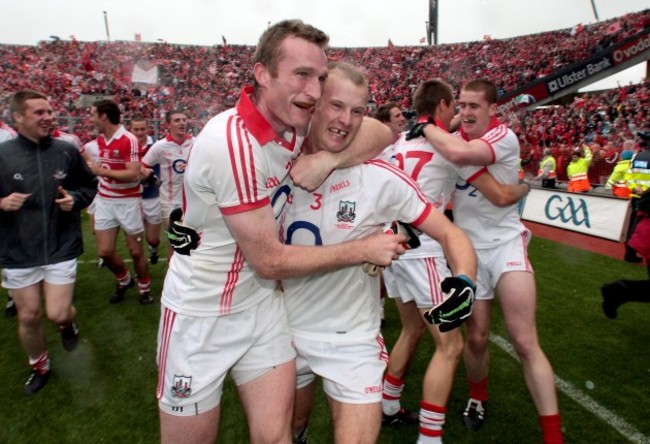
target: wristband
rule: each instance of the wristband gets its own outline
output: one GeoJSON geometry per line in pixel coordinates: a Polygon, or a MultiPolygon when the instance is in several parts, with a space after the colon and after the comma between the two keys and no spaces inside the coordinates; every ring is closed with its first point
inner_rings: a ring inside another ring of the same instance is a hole
{"type": "Polygon", "coordinates": [[[463,274],[459,275],[457,275],[456,278],[458,278],[464,281],[473,288],[476,288],[476,284],[467,276],[463,274]]]}

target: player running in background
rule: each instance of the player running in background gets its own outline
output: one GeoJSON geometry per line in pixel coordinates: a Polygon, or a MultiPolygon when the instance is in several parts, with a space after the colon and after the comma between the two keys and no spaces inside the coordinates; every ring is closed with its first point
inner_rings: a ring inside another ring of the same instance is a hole
{"type": "MultiPolygon", "coordinates": [[[[194,139],[187,131],[187,117],[185,113],[179,110],[171,110],[166,113],[165,121],[170,126],[166,137],[158,141],[147,151],[142,160],[143,174],[148,177],[155,173],[153,169],[158,165],[160,181],[160,204],[164,226],[168,225],[171,212],[177,208],[181,208],[183,179],[187,161],[194,139]]],[[[167,257],[170,258],[173,251],[170,245],[167,257]]]]}
{"type": "Polygon", "coordinates": [[[81,157],[78,150],[71,145],[52,138],[50,133],[53,119],[53,111],[45,95],[34,90],[22,90],[11,98],[10,108],[20,136],[0,144],[0,266],[2,266],[2,287],[11,289],[18,315],[18,337],[28,357],[31,373],[23,389],[25,395],[33,395],[44,387],[51,374],[50,362],[42,319],[44,312],[50,321],[58,326],[64,349],[72,351],[78,343],[78,329],[75,321],[76,309],[72,303],[77,267],[77,258],[84,252],[79,211],[90,204],[97,190],[97,180],[81,157]],[[43,293],[44,305],[40,301],[43,293]]]}
{"type": "MultiPolygon", "coordinates": [[[[142,212],[145,231],[145,235],[150,252],[149,261],[154,266],[159,260],[158,250],[160,243],[160,230],[162,222],[162,217],[159,186],[160,169],[159,165],[154,165],[151,172],[147,172],[142,181],[142,212]]],[[[143,159],[154,143],[149,134],[149,129],[147,120],[144,116],[137,114],[132,117],[131,121],[130,130],[136,137],[140,146],[140,158],[143,159]]]]}
{"type": "Polygon", "coordinates": [[[98,163],[91,163],[92,170],[99,177],[99,191],[94,203],[95,210],[94,223],[98,254],[103,258],[108,269],[115,275],[117,282],[115,292],[108,298],[111,304],[122,302],[128,289],[136,285],[120,254],[116,250],[116,242],[120,227],[124,230],[128,251],[133,260],[140,296],[140,303],[145,306],[154,302],[150,292],[151,280],[143,247],[143,226],[141,208],[140,163],[140,148],[137,139],[120,122],[121,113],[117,104],[109,100],[100,100],[93,104],[90,111],[91,120],[100,132],[97,142],[99,151],[98,163]]]}

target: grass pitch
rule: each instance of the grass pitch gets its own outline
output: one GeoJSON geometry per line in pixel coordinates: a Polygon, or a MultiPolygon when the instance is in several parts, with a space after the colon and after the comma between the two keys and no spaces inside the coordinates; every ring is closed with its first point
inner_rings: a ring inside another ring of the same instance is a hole
{"type": "MultiPolygon", "coordinates": [[[[154,443],[159,441],[157,403],[155,397],[156,377],[155,353],[160,305],[140,306],[135,288],[129,291],[123,304],[111,305],[107,301],[115,284],[110,272],[96,268],[94,243],[85,223],[86,253],[81,257],[75,294],[81,341],[74,352],[64,352],[54,326],[48,323],[47,332],[53,375],[44,390],[29,399],[22,395],[22,387],[29,373],[26,357],[18,342],[15,319],[0,318],[0,397],[3,407],[0,413],[0,443],[154,443]]],[[[540,340],[558,378],[560,407],[567,443],[650,443],[650,422],[646,419],[650,409],[648,375],[650,371],[650,304],[628,304],[622,307],[616,321],[607,320],[601,312],[599,287],[605,282],[622,278],[646,279],[645,269],[624,262],[578,250],[550,241],[534,238],[528,251],[536,273],[538,292],[538,328],[540,340]]],[[[467,387],[462,366],[458,372],[448,409],[444,440],[448,443],[525,443],[542,442],[535,410],[525,385],[519,364],[502,347],[507,337],[497,305],[494,314],[494,341],[491,345],[490,401],[487,422],[479,432],[468,432],[461,425],[460,414],[466,403],[467,387]]],[[[224,392],[220,439],[224,443],[244,443],[248,441],[245,420],[232,383],[228,381],[224,392]]],[[[403,406],[415,410],[419,405],[422,376],[433,350],[432,341],[425,336],[410,370],[402,400],[403,406]]],[[[310,425],[309,439],[312,444],[332,442],[329,415],[324,397],[320,394],[310,425]]],[[[381,430],[380,443],[414,443],[417,438],[417,426],[381,430]]],[[[399,318],[391,301],[386,304],[386,326],[384,333],[388,346],[394,343],[399,332],[399,318]]],[[[151,268],[153,280],[152,294],[160,295],[166,264],[163,260],[151,268]]],[[[123,240],[120,236],[120,249],[124,253],[123,240]]]]}

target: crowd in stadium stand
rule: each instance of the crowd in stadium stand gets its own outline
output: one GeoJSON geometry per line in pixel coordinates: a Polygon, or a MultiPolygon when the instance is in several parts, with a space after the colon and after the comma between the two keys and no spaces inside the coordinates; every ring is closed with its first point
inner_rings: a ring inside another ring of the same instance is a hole
{"type": "MultiPolygon", "coordinates": [[[[72,130],[85,142],[93,138],[93,128],[87,121],[88,101],[83,97],[110,96],[121,105],[126,120],[136,113],[160,121],[168,109],[176,108],[186,112],[196,130],[213,115],[234,105],[239,93],[239,87],[252,81],[251,58],[255,47],[224,44],[209,47],[137,42],[96,42],[64,41],[57,38],[32,46],[0,45],[0,107],[2,120],[10,121],[6,104],[11,94],[23,88],[32,88],[49,94],[58,116],[67,118],[62,129],[76,118],[72,130]],[[135,64],[144,71],[157,65],[159,74],[157,84],[131,83],[135,64]]],[[[497,85],[501,93],[508,92],[636,34],[650,25],[650,9],[594,24],[500,40],[487,37],[483,41],[429,46],[366,48],[332,48],[327,51],[330,61],[345,60],[364,67],[369,77],[373,103],[380,104],[391,101],[405,110],[410,109],[413,89],[423,79],[441,77],[457,88],[467,79],[488,78],[497,85]]],[[[634,131],[648,122],[648,83],[637,86],[628,86],[600,95],[581,95],[570,105],[508,115],[509,122],[517,134],[521,135],[524,152],[533,147],[535,160],[541,155],[539,147],[553,147],[559,160],[583,140],[595,146],[594,182],[598,184],[611,168],[611,151],[619,150],[624,139],[633,138],[634,131]],[[601,161],[606,165],[602,172],[598,166],[601,161]]],[[[532,161],[528,166],[532,173],[537,163],[532,161]]]]}

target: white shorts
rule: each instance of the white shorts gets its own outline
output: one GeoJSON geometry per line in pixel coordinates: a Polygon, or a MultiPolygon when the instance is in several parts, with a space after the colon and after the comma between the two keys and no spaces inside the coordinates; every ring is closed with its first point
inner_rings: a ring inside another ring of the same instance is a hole
{"type": "Polygon", "coordinates": [[[531,232],[526,229],[517,237],[509,241],[489,249],[476,249],[478,263],[477,276],[477,283],[476,300],[490,300],[494,298],[494,290],[502,274],[513,271],[523,271],[533,273],[532,265],[530,263],[527,254],[527,247],[531,237],[531,232]]]}
{"type": "Polygon", "coordinates": [[[387,266],[382,270],[382,274],[385,290],[386,288],[386,297],[393,299],[398,297],[396,293],[397,293],[395,286],[395,276],[391,266],[387,266]]]}
{"type": "Polygon", "coordinates": [[[452,276],[451,272],[444,257],[429,257],[425,258],[402,259],[393,262],[392,266],[395,277],[396,294],[405,304],[414,300],[418,308],[430,308],[440,303],[445,299],[440,287],[440,283],[446,278],[452,276]]]}
{"type": "Polygon", "coordinates": [[[257,305],[245,311],[218,317],[197,317],[180,315],[163,306],[158,335],[158,383],[157,394],[160,410],[178,416],[192,416],[211,410],[220,404],[225,377],[229,372],[238,386],[269,372],[273,367],[293,360],[295,355],[287,325],[285,310],[281,297],[272,296],[265,299],[257,305]]]}
{"type": "Polygon", "coordinates": [[[117,199],[111,199],[97,198],[95,201],[95,230],[106,230],[120,227],[128,234],[132,235],[140,233],[144,231],[144,227],[140,199],[130,199],[123,203],[117,199]]]}
{"type": "Polygon", "coordinates": [[[383,377],[388,361],[388,355],[383,338],[380,334],[375,340],[364,343],[357,343],[351,344],[335,342],[316,341],[293,337],[297,355],[296,361],[297,375],[297,388],[303,388],[315,380],[316,375],[321,376],[325,393],[334,400],[349,404],[369,404],[381,402],[383,377]]]}
{"type": "Polygon", "coordinates": [[[141,205],[143,217],[146,222],[150,224],[161,224],[163,219],[162,216],[161,206],[159,197],[154,197],[141,200],[141,205]]]}
{"type": "Polygon", "coordinates": [[[92,215],[90,216],[94,215],[95,211],[95,200],[97,199],[93,199],[93,200],[90,204],[86,209],[87,214],[92,215]]]}
{"type": "Polygon", "coordinates": [[[173,210],[177,208],[181,208],[181,205],[178,205],[169,203],[161,202],[161,210],[163,219],[169,219],[170,214],[173,210]]]}
{"type": "Polygon", "coordinates": [[[76,279],[77,267],[77,259],[70,260],[50,265],[28,268],[2,269],[2,287],[8,289],[21,289],[38,283],[42,281],[52,284],[59,285],[74,284],[76,279]]]}

